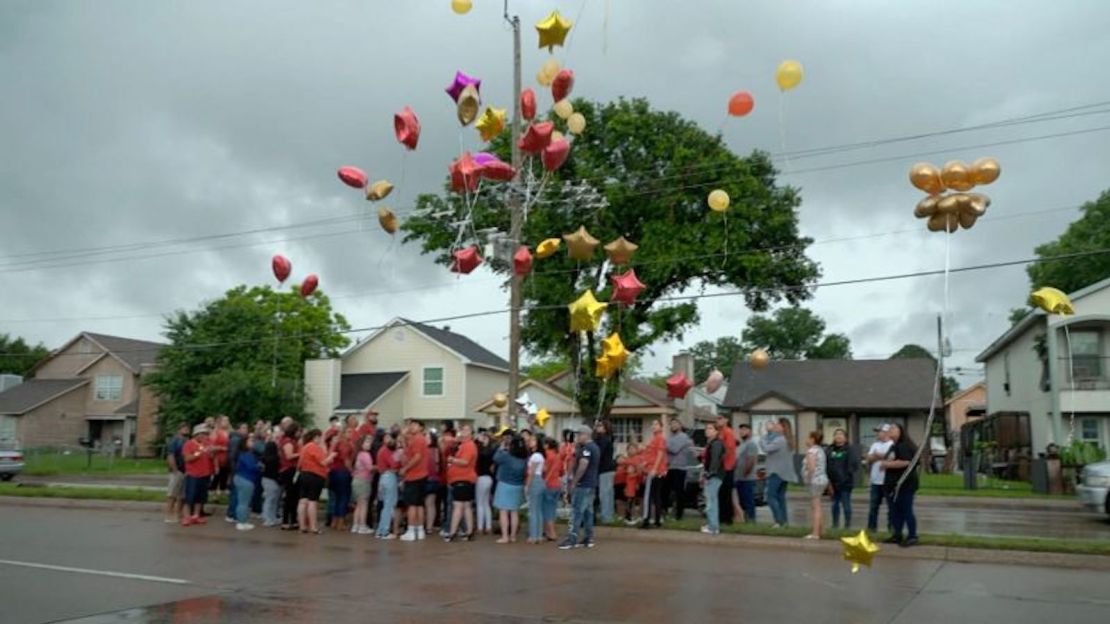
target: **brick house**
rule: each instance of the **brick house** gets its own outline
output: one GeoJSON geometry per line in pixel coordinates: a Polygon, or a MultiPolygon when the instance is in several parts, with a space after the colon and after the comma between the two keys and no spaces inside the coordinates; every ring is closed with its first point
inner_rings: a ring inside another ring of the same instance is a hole
{"type": "Polygon", "coordinates": [[[77,446],[83,438],[97,445],[117,444],[125,455],[150,455],[157,435],[156,419],[159,403],[153,392],[143,384],[143,377],[154,369],[158,352],[164,344],[87,332],[82,332],[35,366],[26,380],[0,393],[0,438],[17,439],[25,448],[77,446]]]}

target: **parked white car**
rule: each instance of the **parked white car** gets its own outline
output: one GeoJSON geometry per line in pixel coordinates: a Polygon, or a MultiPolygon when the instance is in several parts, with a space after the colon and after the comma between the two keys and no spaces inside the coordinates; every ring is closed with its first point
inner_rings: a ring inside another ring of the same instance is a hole
{"type": "Polygon", "coordinates": [[[1080,473],[1079,483],[1077,487],[1077,495],[1081,504],[1086,507],[1095,510],[1100,510],[1110,515],[1110,460],[1086,465],[1080,473]]]}
{"type": "Polygon", "coordinates": [[[19,446],[16,442],[8,440],[0,440],[0,481],[9,481],[22,471],[24,467],[24,460],[23,453],[19,446]]]}

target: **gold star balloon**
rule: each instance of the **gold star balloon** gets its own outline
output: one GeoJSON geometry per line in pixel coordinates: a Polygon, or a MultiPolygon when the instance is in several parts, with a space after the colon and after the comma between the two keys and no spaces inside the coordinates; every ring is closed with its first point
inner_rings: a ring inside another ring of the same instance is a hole
{"type": "Polygon", "coordinates": [[[879,552],[879,547],[871,541],[865,530],[861,530],[856,536],[846,537],[841,538],[844,548],[843,555],[843,559],[852,563],[852,574],[858,573],[861,565],[870,567],[875,554],[879,552]]]}
{"type": "Polygon", "coordinates": [[[630,260],[634,252],[638,249],[638,245],[629,242],[622,236],[617,239],[605,245],[604,248],[606,253],[613,264],[627,264],[630,260]]]}
{"type": "Polygon", "coordinates": [[[544,427],[546,423],[551,417],[550,413],[544,407],[538,410],[535,416],[535,421],[538,427],[544,427]]]}
{"type": "Polygon", "coordinates": [[[608,358],[610,365],[615,371],[623,368],[630,354],[625,347],[618,333],[614,332],[609,337],[605,338],[602,342],[604,356],[608,358]]]}
{"type": "Polygon", "coordinates": [[[544,239],[537,247],[536,252],[536,257],[542,259],[552,256],[558,250],[561,245],[560,239],[555,238],[544,239]]]}
{"type": "Polygon", "coordinates": [[[615,372],[608,357],[603,355],[595,359],[595,376],[604,379],[608,379],[615,372]]]}
{"type": "Polygon", "coordinates": [[[534,25],[539,35],[539,48],[548,48],[549,52],[553,52],[553,47],[558,46],[563,46],[565,39],[571,28],[572,22],[561,16],[557,9],[555,10],[545,18],[534,25]]]}
{"type": "Polygon", "coordinates": [[[505,126],[506,120],[506,109],[498,109],[487,106],[484,112],[477,122],[476,126],[482,140],[488,142],[501,133],[505,126]]]}
{"type": "Polygon", "coordinates": [[[572,258],[578,260],[587,260],[591,257],[599,243],[598,239],[591,236],[587,231],[583,225],[578,230],[571,234],[564,234],[563,237],[568,246],[568,255],[572,258]]]}
{"type": "Polygon", "coordinates": [[[570,314],[570,331],[574,332],[595,331],[599,325],[607,304],[598,302],[591,289],[587,291],[568,306],[570,314]]]}
{"type": "Polygon", "coordinates": [[[1074,308],[1068,296],[1058,289],[1051,287],[1043,287],[1033,292],[1030,297],[1030,303],[1051,314],[1065,315],[1071,315],[1075,313],[1074,308]]]}

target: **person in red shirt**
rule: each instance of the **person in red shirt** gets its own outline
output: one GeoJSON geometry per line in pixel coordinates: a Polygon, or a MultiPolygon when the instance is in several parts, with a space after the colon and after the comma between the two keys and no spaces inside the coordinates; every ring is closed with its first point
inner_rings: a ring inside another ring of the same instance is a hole
{"type": "Polygon", "coordinates": [[[625,501],[625,517],[627,525],[633,526],[638,523],[633,519],[641,485],[643,481],[643,475],[644,455],[639,445],[631,441],[627,446],[625,456],[618,460],[618,468],[621,474],[614,478],[615,484],[619,476],[624,485],[623,494],[625,501]]]}
{"type": "Polygon", "coordinates": [[[334,457],[330,463],[327,478],[329,497],[326,516],[329,527],[337,531],[347,531],[348,527],[346,517],[349,511],[352,488],[352,471],[355,452],[353,437],[355,429],[352,422],[348,420],[347,426],[336,435],[332,439],[329,449],[334,457]]]}
{"type": "Polygon", "coordinates": [[[724,447],[723,469],[724,473],[718,497],[719,520],[721,524],[732,525],[735,517],[742,517],[742,513],[734,486],[734,471],[737,461],[738,439],[727,416],[718,416],[716,426],[721,441],[724,447]]]}
{"type": "Polygon", "coordinates": [[[560,460],[557,439],[550,437],[545,437],[543,441],[545,458],[544,467],[544,477],[546,489],[543,501],[544,536],[550,541],[556,541],[558,537],[555,526],[558,501],[561,497],[562,492],[563,466],[560,460]]]}
{"type": "Polygon", "coordinates": [[[377,429],[378,417],[379,416],[378,412],[372,409],[368,409],[364,417],[364,422],[357,427],[358,438],[367,437],[374,438],[377,429]]]}
{"type": "Polygon", "coordinates": [[[408,527],[405,533],[400,539],[405,542],[425,539],[425,512],[424,507],[428,473],[429,444],[421,423],[413,421],[406,427],[404,460],[400,473],[404,481],[403,492],[403,501],[407,507],[407,515],[408,527]]]}
{"type": "Polygon", "coordinates": [[[298,503],[298,523],[302,533],[310,532],[320,534],[317,524],[318,503],[328,472],[328,467],[335,458],[335,453],[326,452],[320,442],[321,433],[319,429],[312,429],[305,436],[298,463],[300,499],[298,503]]]}
{"type": "Polygon", "coordinates": [[[398,473],[401,465],[398,459],[398,451],[396,441],[392,434],[386,433],[383,438],[383,443],[378,451],[375,463],[376,468],[380,475],[378,488],[379,498],[382,502],[382,508],[375,536],[380,539],[396,539],[396,527],[399,522],[399,517],[397,513],[399,488],[398,473]]]}
{"type": "Polygon", "coordinates": [[[450,447],[446,456],[446,482],[450,488],[452,504],[449,533],[444,539],[450,543],[458,532],[460,524],[464,519],[467,532],[462,538],[468,541],[472,540],[475,527],[472,503],[475,497],[475,485],[477,481],[477,466],[478,450],[473,438],[472,428],[468,425],[463,425],[458,432],[458,442],[450,447]]]}
{"type": "Polygon", "coordinates": [[[663,492],[665,478],[668,468],[664,430],[662,420],[658,419],[652,422],[652,436],[645,451],[646,460],[644,468],[644,482],[645,488],[643,502],[643,518],[640,528],[645,529],[651,527],[650,518],[654,514],[654,525],[657,529],[662,526],[661,518],[664,505],[663,492]]]}
{"type": "Polygon", "coordinates": [[[216,418],[215,428],[210,430],[210,448],[215,461],[210,489],[217,493],[227,491],[230,472],[229,461],[228,461],[230,421],[226,415],[221,415],[216,418]]]}
{"type": "Polygon", "coordinates": [[[192,438],[185,443],[182,450],[185,465],[186,483],[185,491],[186,503],[186,513],[181,522],[182,526],[189,526],[193,524],[207,524],[206,520],[201,515],[201,509],[207,500],[208,489],[213,473],[213,460],[211,447],[209,443],[209,431],[207,425],[199,424],[192,429],[192,438]]]}

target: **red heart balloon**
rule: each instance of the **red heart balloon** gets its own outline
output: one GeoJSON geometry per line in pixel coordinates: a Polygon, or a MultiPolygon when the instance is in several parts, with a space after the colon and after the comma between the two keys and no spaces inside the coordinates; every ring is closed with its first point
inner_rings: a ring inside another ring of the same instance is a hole
{"type": "Polygon", "coordinates": [[[519,276],[527,275],[532,270],[533,262],[533,257],[528,247],[523,245],[518,248],[513,257],[514,269],[514,273],[519,276]]]}
{"type": "Polygon", "coordinates": [[[300,295],[304,298],[309,297],[312,293],[316,291],[319,282],[318,277],[314,274],[308,274],[302,283],[300,289],[300,295]]]}
{"type": "Polygon", "coordinates": [[[552,93],[554,101],[558,102],[569,96],[574,86],[574,72],[569,69],[561,69],[552,82],[552,93]]]}
{"type": "Polygon", "coordinates": [[[465,249],[454,252],[454,261],[450,271],[462,274],[469,274],[482,263],[482,259],[479,254],[476,245],[465,249]]]}
{"type": "Polygon", "coordinates": [[[518,141],[519,148],[526,153],[535,154],[539,153],[551,143],[551,135],[554,129],[554,122],[542,122],[530,124],[525,134],[518,141]]]}
{"type": "Polygon", "coordinates": [[[289,276],[292,269],[291,262],[285,257],[279,254],[273,256],[272,261],[272,270],[275,277],[279,283],[283,283],[289,276]]]}
{"type": "Polygon", "coordinates": [[[485,163],[481,168],[480,176],[490,180],[508,182],[514,178],[516,173],[512,166],[500,160],[496,160],[485,163]]]}
{"type": "Polygon", "coordinates": [[[394,119],[395,134],[398,141],[410,150],[415,150],[417,146],[421,130],[419,121],[415,113],[409,106],[405,106],[401,112],[395,114],[394,119]]]}
{"type": "Polygon", "coordinates": [[[342,182],[354,188],[363,189],[367,185],[368,179],[367,174],[357,167],[349,166],[345,166],[338,169],[338,176],[342,182]]]}
{"type": "Polygon", "coordinates": [[[474,160],[470,152],[465,152],[460,158],[452,162],[449,168],[452,190],[461,193],[467,190],[472,191],[476,190],[479,182],[479,175],[482,169],[474,160]]]}
{"type": "Polygon", "coordinates": [[[551,142],[543,151],[541,158],[544,166],[547,171],[554,171],[563,165],[569,156],[570,150],[570,143],[565,139],[559,139],[551,142]]]}
{"type": "Polygon", "coordinates": [[[530,88],[525,88],[521,94],[521,113],[523,118],[527,121],[533,120],[536,114],[537,106],[535,92],[530,88]]]}

